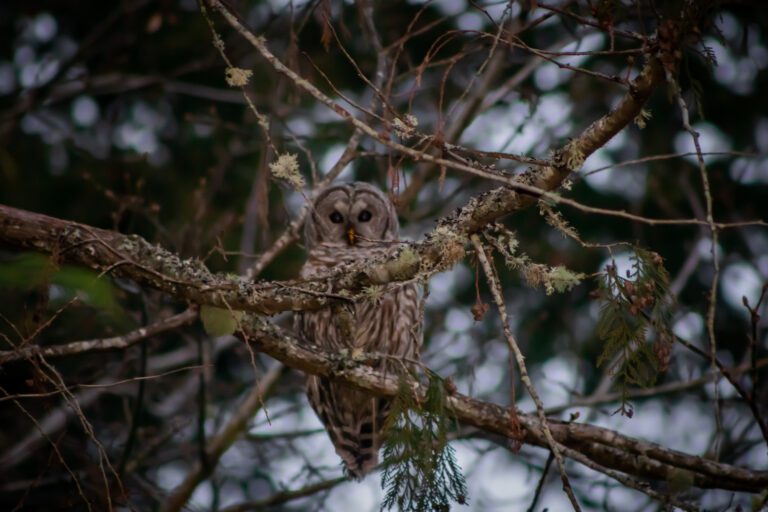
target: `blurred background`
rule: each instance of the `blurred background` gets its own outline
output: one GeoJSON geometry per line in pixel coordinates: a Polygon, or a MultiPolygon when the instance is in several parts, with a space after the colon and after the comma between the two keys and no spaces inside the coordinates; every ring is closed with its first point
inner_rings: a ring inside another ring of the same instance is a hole
{"type": "MultiPolygon", "coordinates": [[[[239,88],[227,86],[224,63],[195,0],[84,2],[69,0],[10,1],[0,2],[0,204],[141,236],[183,256],[202,259],[212,271],[243,274],[299,214],[308,192],[336,165],[353,132],[351,126],[279,74],[215,13],[210,14],[232,64],[254,72],[244,91],[270,123],[265,133],[239,88]],[[308,188],[300,192],[269,176],[276,151],[297,153],[308,188]]],[[[543,159],[617,104],[642,64],[643,36],[652,34],[666,6],[644,1],[510,2],[465,0],[368,2],[232,0],[232,8],[284,63],[379,131],[389,128],[365,108],[388,120],[410,113],[418,122],[417,130],[475,150],[510,153],[543,159]],[[361,75],[379,83],[386,96],[386,108],[361,75]]],[[[511,322],[544,405],[559,413],[688,452],[759,470],[768,467],[766,445],[751,411],[727,381],[705,382],[711,362],[676,343],[668,369],[655,377],[660,391],[629,399],[632,415],[615,414],[622,385],[597,360],[604,346],[595,329],[602,303],[593,297],[601,274],[612,260],[623,276],[635,253],[621,241],[660,253],[670,276],[670,324],[675,334],[708,353],[706,318],[712,279],[718,283],[714,322],[718,358],[729,368],[749,364],[756,348],[757,380],[743,371],[736,376],[766,414],[768,341],[765,322],[751,315],[768,282],[768,230],[757,224],[721,230],[715,253],[721,268],[715,277],[711,233],[702,225],[654,225],[562,208],[563,217],[589,245],[584,246],[550,226],[535,207],[503,219],[532,261],[587,274],[586,280],[566,293],[547,294],[498,262],[511,322]],[[577,405],[585,397],[598,397],[594,405],[577,405]]],[[[0,366],[0,509],[11,510],[85,509],[81,492],[101,510],[107,493],[98,466],[106,456],[120,473],[131,510],[157,509],[195,463],[204,436],[213,436],[274,361],[259,355],[255,370],[246,347],[230,336],[211,337],[198,322],[163,333],[124,351],[78,355],[49,361],[72,397],[63,400],[48,374],[24,360],[0,366]]],[[[682,51],[679,81],[705,156],[715,220],[734,223],[768,218],[768,10],[757,2],[723,2],[682,51]]],[[[377,474],[360,483],[335,481],[341,474],[338,458],[304,397],[302,374],[283,371],[257,416],[187,503],[188,510],[216,510],[324,481],[322,489],[274,506],[286,510],[377,510],[383,494],[377,474]]],[[[23,341],[46,345],[116,336],[184,310],[186,305],[122,279],[99,279],[88,271],[0,248],[0,349],[7,350],[23,341]]],[[[650,118],[627,127],[586,161],[566,195],[583,204],[653,218],[705,220],[707,207],[694,147],[670,88],[658,89],[647,106],[650,118]]],[[[429,281],[423,359],[438,375],[452,376],[460,392],[508,406],[510,379],[507,349],[494,308],[476,322],[471,306],[492,300],[471,259],[429,281]]],[[[336,180],[366,180],[390,191],[397,202],[405,239],[417,240],[436,226],[434,221],[494,185],[480,178],[411,161],[364,136],[336,180]]],[[[469,484],[468,510],[527,510],[548,453],[525,445],[518,454],[461,428],[452,443],[469,484]]],[[[571,461],[566,465],[577,495],[587,510],[657,510],[661,505],[571,461]]],[[[305,256],[301,243],[293,243],[257,275],[260,280],[295,278],[305,256]]],[[[709,510],[751,505],[750,495],[690,488],[682,493],[709,510]]],[[[568,510],[557,471],[551,470],[535,510],[568,510]]],[[[531,412],[535,405],[516,381],[518,408],[531,412]]],[[[526,166],[503,158],[496,167],[519,173],[526,166]]],[[[418,138],[409,141],[419,150],[428,146],[418,138]]],[[[289,314],[275,320],[290,326],[289,314]]],[[[765,316],[765,299],[756,312],[765,316]]]]}

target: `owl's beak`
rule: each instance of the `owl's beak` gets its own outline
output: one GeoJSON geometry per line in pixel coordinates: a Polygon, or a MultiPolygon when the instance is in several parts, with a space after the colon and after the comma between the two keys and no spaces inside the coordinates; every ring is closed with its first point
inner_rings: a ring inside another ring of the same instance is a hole
{"type": "Polygon", "coordinates": [[[356,231],[355,231],[354,227],[350,226],[347,230],[346,232],[349,244],[351,245],[355,245],[357,237],[356,231]]]}

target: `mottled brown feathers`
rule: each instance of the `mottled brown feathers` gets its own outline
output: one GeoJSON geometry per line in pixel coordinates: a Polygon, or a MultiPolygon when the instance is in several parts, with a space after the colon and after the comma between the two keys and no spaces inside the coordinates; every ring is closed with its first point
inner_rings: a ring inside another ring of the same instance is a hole
{"type": "MultiPolygon", "coordinates": [[[[418,288],[412,284],[392,284],[378,299],[358,299],[353,305],[340,310],[339,306],[297,313],[295,317],[296,332],[301,340],[333,353],[360,351],[394,357],[381,357],[380,367],[397,368],[396,359],[418,359],[421,340],[418,288]]],[[[337,265],[384,254],[395,249],[399,227],[394,207],[386,195],[378,189],[365,183],[355,182],[330,187],[319,195],[307,220],[305,235],[308,252],[307,261],[301,271],[302,277],[310,277],[330,269],[337,265]]],[[[376,466],[383,437],[383,429],[391,404],[389,400],[373,397],[344,385],[308,375],[307,392],[310,403],[328,432],[329,436],[349,475],[357,479],[362,478],[376,466]]]]}

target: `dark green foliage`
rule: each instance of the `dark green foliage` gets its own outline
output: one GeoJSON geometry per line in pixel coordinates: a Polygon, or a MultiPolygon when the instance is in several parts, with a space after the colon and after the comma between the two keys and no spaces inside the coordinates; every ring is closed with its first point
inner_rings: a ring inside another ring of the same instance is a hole
{"type": "Polygon", "coordinates": [[[435,375],[430,375],[426,396],[423,403],[419,404],[406,380],[402,380],[388,420],[387,435],[383,450],[385,468],[382,478],[382,486],[386,493],[381,509],[396,508],[403,511],[434,511],[449,510],[451,501],[465,505],[467,498],[467,489],[464,477],[455,457],[455,452],[447,441],[447,433],[452,421],[445,406],[446,402],[444,382],[435,375]]]}
{"type": "Polygon", "coordinates": [[[609,371],[616,377],[623,395],[621,405],[617,412],[632,417],[632,407],[627,403],[626,394],[629,385],[646,387],[654,384],[658,373],[668,367],[672,338],[669,327],[671,299],[668,292],[669,278],[659,254],[635,247],[632,268],[623,276],[619,275],[615,264],[608,265],[600,281],[599,296],[603,304],[597,326],[597,333],[604,345],[597,362],[598,366],[609,365],[609,371]]]}
{"type": "Polygon", "coordinates": [[[36,287],[55,285],[60,287],[61,298],[53,307],[58,307],[75,298],[92,307],[108,314],[112,319],[120,316],[121,312],[116,301],[114,288],[110,279],[101,277],[95,272],[78,267],[67,265],[59,266],[51,258],[38,254],[27,253],[0,263],[0,288],[24,290],[30,290],[36,287]]]}

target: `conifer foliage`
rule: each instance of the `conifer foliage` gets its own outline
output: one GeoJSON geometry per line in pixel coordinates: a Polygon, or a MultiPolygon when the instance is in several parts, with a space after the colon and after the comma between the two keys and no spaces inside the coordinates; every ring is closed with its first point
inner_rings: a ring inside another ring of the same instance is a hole
{"type": "Polygon", "coordinates": [[[622,401],[616,412],[632,417],[633,410],[627,399],[627,390],[630,385],[647,387],[653,385],[659,372],[668,368],[673,337],[669,326],[671,315],[671,300],[669,292],[669,277],[660,254],[636,247],[630,259],[632,263],[624,276],[620,275],[615,260],[608,264],[599,282],[598,296],[602,304],[596,332],[604,344],[597,362],[599,366],[607,365],[617,380],[622,393],[622,401]]]}
{"type": "Polygon", "coordinates": [[[387,438],[382,449],[385,467],[382,477],[382,486],[385,490],[385,497],[381,508],[415,512],[449,510],[451,502],[465,504],[467,500],[467,485],[453,449],[448,442],[448,433],[453,422],[446,408],[446,391],[444,381],[434,374],[430,374],[425,398],[421,403],[416,399],[411,388],[403,378],[388,421],[387,438]]]}

